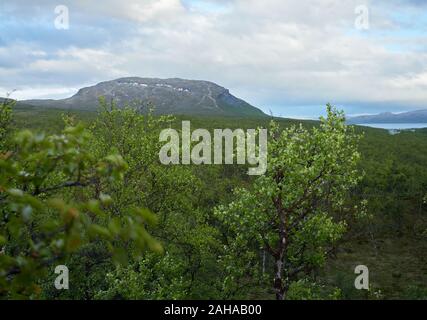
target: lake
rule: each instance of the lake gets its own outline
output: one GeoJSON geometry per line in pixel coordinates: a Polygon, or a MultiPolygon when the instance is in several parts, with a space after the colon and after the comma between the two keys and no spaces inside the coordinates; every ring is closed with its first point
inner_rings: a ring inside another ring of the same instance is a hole
{"type": "Polygon", "coordinates": [[[370,127],[377,128],[392,130],[395,129],[399,130],[406,129],[410,129],[427,128],[427,123],[366,123],[362,124],[357,124],[357,125],[370,127]]]}

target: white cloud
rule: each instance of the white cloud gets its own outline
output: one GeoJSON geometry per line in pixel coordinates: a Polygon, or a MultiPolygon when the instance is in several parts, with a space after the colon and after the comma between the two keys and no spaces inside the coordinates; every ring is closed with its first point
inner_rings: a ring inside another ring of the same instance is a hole
{"type": "MultiPolygon", "coordinates": [[[[70,5],[70,23],[98,24],[97,28],[107,28],[113,39],[95,47],[79,47],[71,43],[65,47],[46,53],[42,43],[37,46],[28,44],[29,54],[25,54],[25,59],[14,59],[8,50],[12,50],[13,44],[0,49],[0,76],[9,75],[7,88],[15,78],[17,85],[52,88],[59,82],[65,86],[76,87],[121,76],[133,75],[139,76],[176,77],[211,80],[230,88],[238,95],[266,110],[272,105],[320,104],[325,102],[373,104],[389,102],[415,108],[427,103],[426,77],[427,71],[427,53],[415,49],[422,43],[427,44],[427,38],[421,32],[415,37],[390,33],[400,27],[395,20],[396,8],[385,1],[375,2],[356,0],[341,1],[337,0],[222,0],[220,7],[227,10],[215,10],[208,1],[202,1],[196,6],[176,0],[154,0],[121,2],[113,0],[100,2],[77,0],[70,5]],[[366,3],[372,15],[370,30],[363,32],[354,29],[355,6],[366,3]],[[119,21],[131,24],[129,32],[115,33],[114,25],[103,26],[103,21],[119,21]],[[14,75],[1,63],[8,60],[13,68],[14,75]],[[41,79],[37,83],[37,73],[41,79]]],[[[413,6],[407,8],[414,15],[413,6]]],[[[47,7],[52,1],[43,1],[47,7]]],[[[30,95],[35,91],[24,91],[30,95]]],[[[0,86],[5,86],[0,79],[0,86]]]]}
{"type": "Polygon", "coordinates": [[[51,86],[47,88],[45,87],[40,87],[34,86],[36,87],[23,87],[19,89],[14,89],[12,90],[0,87],[0,96],[5,96],[10,95],[10,98],[21,100],[28,99],[29,96],[33,99],[52,99],[59,98],[65,96],[69,96],[75,94],[78,90],[78,88],[62,87],[57,87],[51,86]]]}

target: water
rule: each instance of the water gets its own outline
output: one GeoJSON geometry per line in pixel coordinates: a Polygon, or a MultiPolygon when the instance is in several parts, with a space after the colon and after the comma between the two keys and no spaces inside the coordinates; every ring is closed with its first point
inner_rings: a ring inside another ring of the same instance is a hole
{"type": "Polygon", "coordinates": [[[365,123],[363,124],[359,124],[357,125],[363,126],[392,130],[414,129],[425,128],[427,128],[427,123],[365,123]]]}

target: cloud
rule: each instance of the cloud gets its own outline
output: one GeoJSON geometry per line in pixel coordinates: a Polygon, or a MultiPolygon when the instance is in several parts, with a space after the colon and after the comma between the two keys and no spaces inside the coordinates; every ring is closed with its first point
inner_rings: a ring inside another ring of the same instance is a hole
{"type": "Polygon", "coordinates": [[[278,113],[285,114],[288,107],[321,105],[329,101],[345,106],[354,111],[372,113],[374,108],[388,104],[394,108],[408,109],[427,106],[427,62],[425,30],[427,19],[420,7],[424,5],[422,1],[400,1],[399,7],[389,1],[337,0],[223,0],[219,1],[171,0],[126,1],[106,0],[101,3],[94,1],[63,1],[70,9],[70,30],[56,30],[53,25],[55,1],[40,1],[35,5],[23,0],[5,0],[0,7],[0,35],[0,87],[9,90],[16,87],[25,88],[26,98],[33,98],[34,90],[42,90],[45,96],[52,87],[52,94],[58,96],[58,84],[66,95],[74,88],[122,76],[178,77],[211,80],[229,88],[234,93],[267,111],[271,108],[278,113]],[[355,8],[364,3],[370,11],[370,29],[365,31],[355,29],[355,8]],[[354,109],[354,105],[361,105],[360,109],[354,109]]]}

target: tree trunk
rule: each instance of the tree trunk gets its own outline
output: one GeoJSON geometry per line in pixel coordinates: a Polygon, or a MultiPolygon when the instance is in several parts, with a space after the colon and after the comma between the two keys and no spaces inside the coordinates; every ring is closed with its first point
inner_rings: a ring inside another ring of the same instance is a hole
{"type": "Polygon", "coordinates": [[[285,298],[285,293],[283,283],[282,275],[282,271],[283,263],[281,257],[277,258],[276,257],[275,266],[275,271],[274,288],[276,295],[276,300],[284,300],[285,298]]]}
{"type": "Polygon", "coordinates": [[[266,252],[263,248],[262,255],[262,273],[264,276],[265,272],[265,268],[266,256],[266,252]]]}

